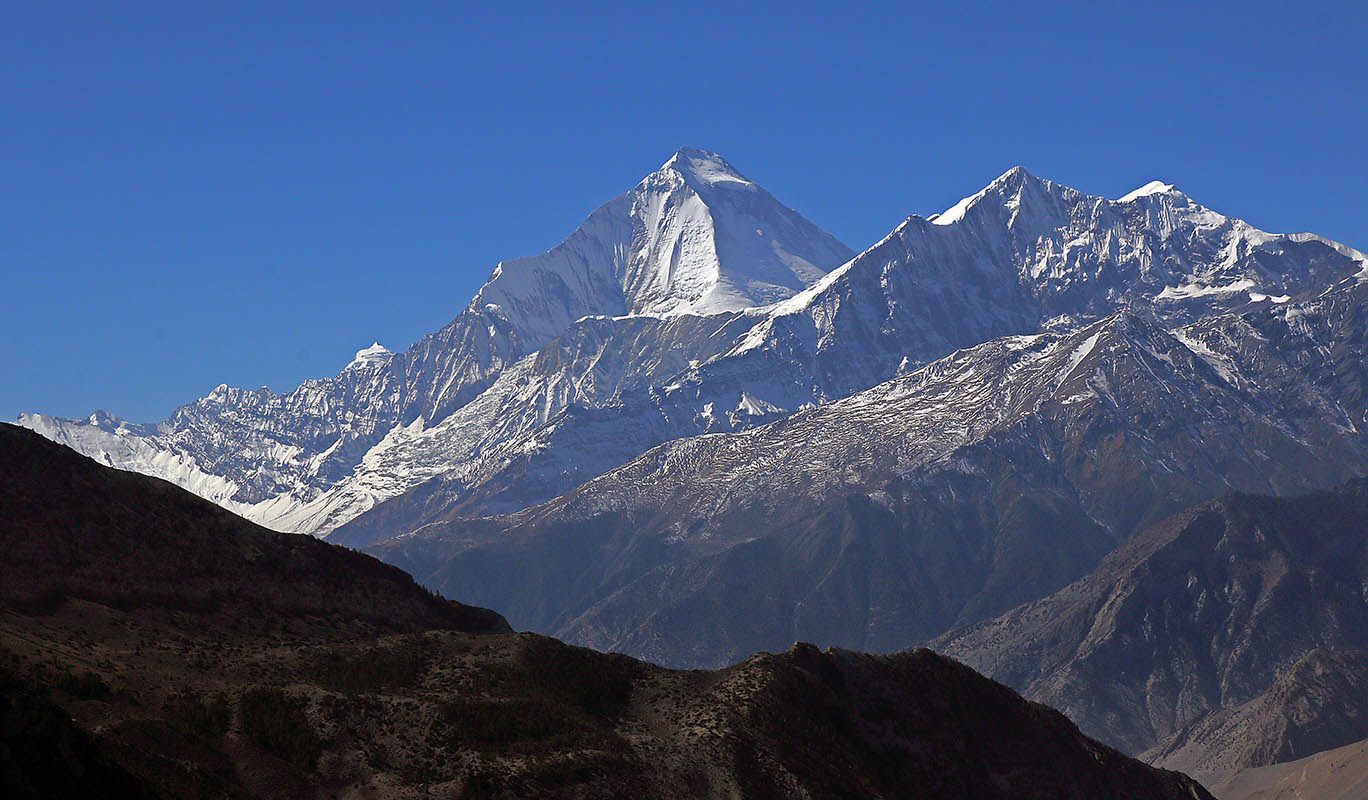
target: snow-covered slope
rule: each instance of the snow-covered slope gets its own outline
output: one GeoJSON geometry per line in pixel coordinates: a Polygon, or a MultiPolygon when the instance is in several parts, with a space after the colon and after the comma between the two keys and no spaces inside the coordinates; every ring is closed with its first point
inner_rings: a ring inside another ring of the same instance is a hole
{"type": "Polygon", "coordinates": [[[542,255],[502,262],[471,303],[471,309],[493,309],[516,322],[526,341],[541,344],[559,333],[575,320],[586,315],[717,313],[761,305],[789,297],[853,255],[845,246],[782,206],[763,189],[743,176],[719,155],[685,147],[632,190],[595,211],[568,240],[542,255]]]}
{"type": "MultiPolygon", "coordinates": [[[[814,381],[812,402],[840,397],[949,352],[999,336],[1073,327],[1125,307],[1177,323],[1271,298],[1283,299],[1317,292],[1368,265],[1367,256],[1310,235],[1272,235],[1198,205],[1175,189],[1154,187],[1120,202],[1093,196],[1032,176],[1018,166],[932,221],[912,215],[883,240],[803,292],[779,304],[723,361],[728,369],[753,375],[757,363],[777,357],[795,363],[803,359],[814,381]]],[[[720,363],[700,366],[700,381],[723,369],[720,363]]],[[[755,396],[782,408],[792,398],[755,396]]]]}
{"type": "Polygon", "coordinates": [[[668,315],[731,310],[786,298],[850,257],[853,252],[779,202],[717,155],[686,147],[631,190],[597,209],[567,240],[541,255],[500,263],[468,307],[447,326],[396,355],[377,345],[364,350],[336,377],[307,382],[287,394],[222,386],[155,425],[130,425],[100,412],[86,420],[63,420],[39,414],[23,414],[18,422],[111,465],[163,477],[262,523],[282,530],[321,531],[394,491],[405,476],[370,476],[376,484],[353,483],[355,496],[343,504],[329,492],[369,459],[375,461],[415,431],[437,424],[483,392],[504,368],[542,346],[584,316],[668,315]]]}
{"type": "Polygon", "coordinates": [[[404,496],[338,532],[339,540],[360,546],[450,517],[503,513],[549,499],[661,442],[697,433],[741,430],[851,394],[952,352],[1000,336],[1071,330],[1118,309],[1130,309],[1173,326],[1232,311],[1254,309],[1307,297],[1364,270],[1368,257],[1309,234],[1271,235],[1198,205],[1169,184],[1154,182],[1116,201],[1077,192],[1015,168],[932,220],[912,216],[880,242],[802,292],[771,307],[744,311],[690,329],[690,334],[596,319],[591,336],[577,326],[490,388],[500,422],[489,427],[456,418],[475,413],[476,404],[451,418],[445,429],[428,429],[420,445],[390,449],[377,475],[360,477],[359,486],[401,471],[411,476],[404,496]],[[644,354],[643,340],[689,357],[659,363],[644,354]],[[651,370],[634,366],[643,357],[651,370]]]}

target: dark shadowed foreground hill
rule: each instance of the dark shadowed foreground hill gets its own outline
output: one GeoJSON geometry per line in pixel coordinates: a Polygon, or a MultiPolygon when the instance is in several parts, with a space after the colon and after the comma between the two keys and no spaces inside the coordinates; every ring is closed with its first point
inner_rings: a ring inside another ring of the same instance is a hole
{"type": "Polygon", "coordinates": [[[417,587],[405,574],[358,554],[305,538],[268,532],[157,480],[110,470],[27,432],[3,425],[0,429],[0,533],[5,579],[0,589],[0,783],[6,797],[90,796],[205,797],[776,797],[1209,798],[1190,778],[1145,766],[1083,736],[1065,717],[930,651],[874,656],[800,645],[713,672],[677,672],[527,634],[512,634],[497,614],[446,602],[417,587]]]}
{"type": "Polygon", "coordinates": [[[104,467],[13,425],[0,425],[0,547],[7,568],[0,596],[13,607],[53,611],[71,597],[126,611],[146,610],[161,617],[190,612],[218,627],[241,627],[261,631],[277,625],[339,627],[345,631],[400,632],[447,628],[472,632],[510,629],[495,613],[447,601],[419,588],[408,574],[374,559],[306,537],[280,535],[245,520],[164,481],[104,467]]]}

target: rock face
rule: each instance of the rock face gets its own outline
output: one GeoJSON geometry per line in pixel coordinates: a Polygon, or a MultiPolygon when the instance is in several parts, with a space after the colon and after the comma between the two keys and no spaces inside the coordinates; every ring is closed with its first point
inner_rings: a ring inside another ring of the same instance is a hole
{"type": "Polygon", "coordinates": [[[935,646],[1040,701],[1059,706],[1094,736],[1163,764],[1183,764],[1214,780],[1237,770],[1295,758],[1362,739],[1368,731],[1368,663],[1361,651],[1368,643],[1368,516],[1368,482],[1359,480],[1338,489],[1290,499],[1235,495],[1195,506],[1143,532],[1106,557],[1094,571],[1056,593],[939,640],[935,646]]]}
{"type": "Polygon", "coordinates": [[[1205,781],[1219,782],[1243,770],[1293,761],[1368,738],[1368,653],[1361,651],[1339,652],[1315,648],[1302,657],[1264,693],[1246,703],[1214,712],[1144,755],[1146,759],[1199,776],[1205,781]]]}
{"type": "Polygon", "coordinates": [[[719,672],[678,672],[509,630],[497,614],[444,601],[422,590],[394,568],[314,539],[266,531],[160,480],[110,470],[18,428],[0,425],[0,542],[6,549],[6,580],[0,587],[0,776],[8,796],[232,797],[842,797],[1123,798],[1206,800],[1211,795],[1182,774],[1155,769],[1089,739],[1063,716],[928,650],[879,657],[798,644],[778,655],[760,654],[719,672]]]}

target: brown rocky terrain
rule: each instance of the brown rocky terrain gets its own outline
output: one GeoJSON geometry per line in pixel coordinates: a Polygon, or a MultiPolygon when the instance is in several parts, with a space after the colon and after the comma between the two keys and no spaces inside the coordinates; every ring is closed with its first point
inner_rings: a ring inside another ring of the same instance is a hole
{"type": "Polygon", "coordinates": [[[1240,771],[1214,787],[1219,797],[1225,800],[1357,800],[1368,796],[1368,739],[1295,761],[1240,771]]]}
{"type": "Polygon", "coordinates": [[[1271,688],[1251,701],[1212,713],[1165,742],[1162,746],[1142,755],[1142,759],[1185,771],[1204,781],[1217,782],[1240,770],[1293,761],[1368,737],[1368,654],[1360,651],[1341,652],[1319,649],[1309,652],[1275,682],[1271,688]]]}
{"type": "Polygon", "coordinates": [[[712,672],[674,671],[509,630],[497,614],[444,601],[368,557],[310,539],[265,531],[155,479],[115,472],[27,432],[3,425],[0,429],[0,535],[5,571],[0,614],[0,783],[7,796],[283,797],[558,796],[782,797],[1207,798],[1210,794],[1181,774],[1154,769],[1089,739],[1063,716],[928,650],[881,657],[801,645],[712,672]]]}
{"type": "Polygon", "coordinates": [[[1087,733],[1157,763],[1198,773],[1213,783],[1238,770],[1294,759],[1368,737],[1368,623],[1368,526],[1368,481],[1358,480],[1337,489],[1294,498],[1235,495],[1198,505],[1146,530],[1107,556],[1096,570],[1054,594],[935,641],[932,645],[1039,701],[1061,708],[1087,733]]]}

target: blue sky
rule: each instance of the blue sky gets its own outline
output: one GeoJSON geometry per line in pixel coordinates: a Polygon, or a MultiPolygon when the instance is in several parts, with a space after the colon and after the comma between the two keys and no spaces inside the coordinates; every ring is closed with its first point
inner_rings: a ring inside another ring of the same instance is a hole
{"type": "Polygon", "coordinates": [[[941,210],[1015,164],[1088,192],[1116,196],[1158,177],[1211,207],[1274,231],[1309,230],[1368,249],[1368,73],[1363,50],[1368,24],[1364,3],[870,4],[854,11],[839,4],[569,4],[114,4],[7,3],[0,13],[0,266],[1,420],[31,410],[80,417],[99,407],[133,420],[155,420],[220,383],[285,390],[306,378],[333,374],[374,339],[397,350],[456,315],[499,259],[539,252],[560,240],[594,207],[631,186],[684,143],[711,149],[858,251],[908,215],[941,210]]]}

